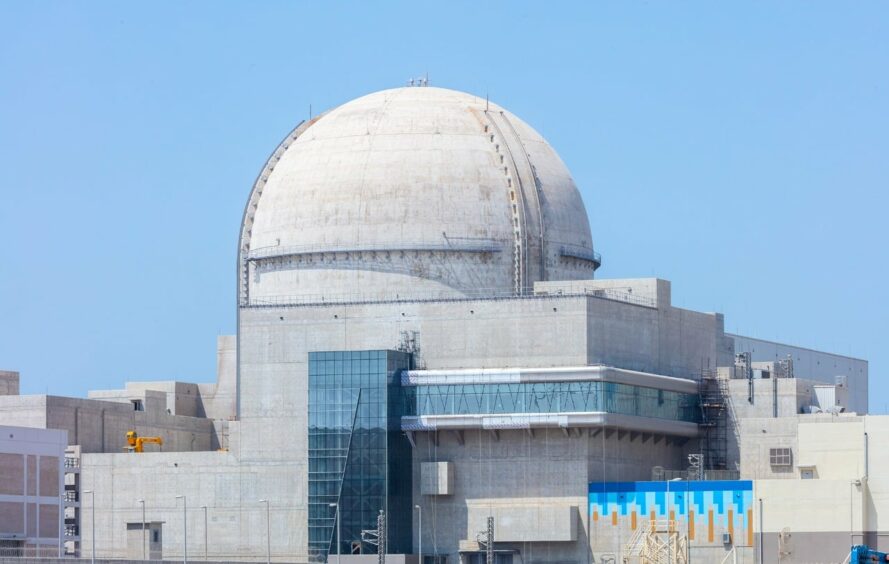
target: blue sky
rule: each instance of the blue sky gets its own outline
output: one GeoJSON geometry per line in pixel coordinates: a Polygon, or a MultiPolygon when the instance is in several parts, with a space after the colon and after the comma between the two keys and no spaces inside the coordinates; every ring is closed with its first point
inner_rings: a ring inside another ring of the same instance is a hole
{"type": "Polygon", "coordinates": [[[428,72],[433,84],[490,96],[538,129],[557,149],[583,192],[597,248],[605,258],[600,277],[658,276],[672,281],[675,305],[725,314],[727,330],[870,359],[872,411],[885,412],[889,403],[887,332],[887,209],[889,194],[889,4],[883,2],[605,3],[235,2],[125,3],[7,1],[0,5],[0,220],[5,244],[0,247],[0,368],[22,371],[23,392],[83,395],[89,389],[120,387],[125,380],[154,379],[213,380],[216,335],[235,332],[235,251],[241,212],[254,177],[277,142],[313,107],[316,112],[428,72]]]}

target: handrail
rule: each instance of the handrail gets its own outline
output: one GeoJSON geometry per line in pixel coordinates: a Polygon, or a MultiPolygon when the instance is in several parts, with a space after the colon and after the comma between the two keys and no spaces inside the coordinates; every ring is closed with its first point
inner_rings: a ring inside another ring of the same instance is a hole
{"type": "Polygon", "coordinates": [[[352,245],[339,247],[327,245],[290,246],[271,245],[250,250],[247,255],[247,261],[253,261],[270,258],[316,254],[359,253],[368,252],[455,252],[488,253],[500,252],[505,244],[501,241],[492,239],[475,242],[461,242],[457,244],[439,241],[408,242],[404,243],[387,242],[361,245],[352,245]]]}
{"type": "Polygon", "coordinates": [[[561,245],[559,251],[562,256],[585,260],[594,263],[594,270],[597,270],[601,265],[602,261],[601,254],[591,249],[585,247],[574,245],[569,245],[561,245]]]}
{"type": "Polygon", "coordinates": [[[593,289],[561,292],[557,291],[535,292],[529,288],[526,293],[519,294],[502,288],[492,289],[471,289],[463,290],[452,288],[443,288],[439,291],[413,292],[407,294],[381,295],[356,293],[350,294],[314,294],[250,297],[247,307],[303,306],[328,305],[361,305],[377,303],[432,302],[446,302],[492,300],[566,298],[589,297],[621,302],[656,309],[657,303],[655,299],[628,293],[620,292],[610,289],[593,289]],[[446,292],[454,292],[450,296],[446,292]]]}

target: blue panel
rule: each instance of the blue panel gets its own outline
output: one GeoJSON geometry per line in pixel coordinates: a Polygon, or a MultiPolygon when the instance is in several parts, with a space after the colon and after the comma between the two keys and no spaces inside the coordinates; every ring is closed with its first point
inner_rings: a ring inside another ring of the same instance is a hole
{"type": "Polygon", "coordinates": [[[717,516],[727,515],[727,510],[731,507],[737,516],[745,516],[752,503],[752,482],[748,480],[733,481],[618,482],[594,482],[589,484],[588,491],[589,509],[604,515],[616,510],[620,515],[624,516],[634,509],[645,516],[653,509],[659,518],[666,518],[671,508],[679,516],[685,516],[691,507],[699,516],[712,509],[717,516]]]}

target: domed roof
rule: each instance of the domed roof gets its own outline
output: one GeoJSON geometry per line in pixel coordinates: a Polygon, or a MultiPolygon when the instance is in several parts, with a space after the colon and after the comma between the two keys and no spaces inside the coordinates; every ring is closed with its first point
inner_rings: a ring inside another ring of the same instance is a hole
{"type": "Polygon", "coordinates": [[[376,92],[344,104],[297,126],[274,152],[256,181],[245,211],[239,250],[241,304],[325,300],[350,297],[366,299],[470,295],[528,291],[537,280],[590,279],[598,263],[583,202],[567,169],[551,146],[527,124],[493,103],[466,93],[431,87],[409,87],[376,92]]]}

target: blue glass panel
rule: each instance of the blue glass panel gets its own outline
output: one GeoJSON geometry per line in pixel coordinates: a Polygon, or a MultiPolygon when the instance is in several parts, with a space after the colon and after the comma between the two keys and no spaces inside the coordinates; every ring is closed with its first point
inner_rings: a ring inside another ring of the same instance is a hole
{"type": "MultiPolygon", "coordinates": [[[[310,561],[325,562],[329,554],[335,553],[334,534],[336,523],[336,507],[341,508],[341,553],[348,553],[352,542],[361,540],[361,530],[375,528],[378,511],[386,510],[389,552],[407,553],[411,548],[411,448],[400,428],[400,419],[405,401],[400,384],[400,372],[410,368],[410,354],[394,351],[336,351],[309,353],[309,485],[308,530],[310,561]]],[[[416,403],[416,390],[410,388],[407,395],[416,403]]],[[[363,546],[366,552],[373,547],[363,546]]]]}
{"type": "Polygon", "coordinates": [[[406,415],[448,415],[526,413],[605,412],[691,422],[697,422],[699,415],[697,395],[608,382],[592,381],[588,382],[565,382],[469,385],[436,385],[411,387],[409,392],[403,396],[402,412],[406,415]]]}

